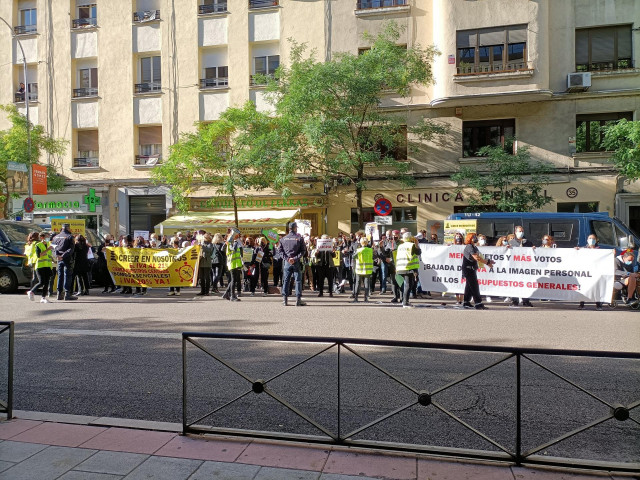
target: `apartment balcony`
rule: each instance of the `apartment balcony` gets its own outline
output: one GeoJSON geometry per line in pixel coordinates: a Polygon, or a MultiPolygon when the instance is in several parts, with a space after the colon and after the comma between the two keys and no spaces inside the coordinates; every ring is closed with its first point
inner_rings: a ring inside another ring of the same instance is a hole
{"type": "Polygon", "coordinates": [[[152,11],[136,12],[133,13],[133,23],[143,23],[147,22],[160,20],[160,10],[150,10],[152,11]]]}
{"type": "Polygon", "coordinates": [[[162,163],[162,156],[158,154],[158,155],[135,155],[134,167],[143,168],[150,168],[162,163]]]}
{"type": "Polygon", "coordinates": [[[254,75],[250,75],[250,86],[256,87],[265,86],[267,85],[269,79],[276,79],[275,74],[258,74],[254,75]]]}
{"type": "Polygon", "coordinates": [[[228,88],[229,84],[228,77],[220,77],[216,78],[212,78],[200,79],[200,89],[207,89],[228,88]]]}
{"type": "Polygon", "coordinates": [[[268,8],[271,7],[279,6],[279,0],[249,0],[249,8],[252,9],[268,8]]]}
{"type": "Polygon", "coordinates": [[[96,169],[100,168],[99,161],[99,157],[81,157],[73,159],[73,167],[71,168],[78,169],[96,169]]]}
{"type": "Polygon", "coordinates": [[[99,89],[90,87],[88,88],[83,88],[73,89],[73,98],[77,98],[96,97],[98,96],[98,90],[99,89]]]}
{"type": "Polygon", "coordinates": [[[22,35],[33,34],[37,33],[37,25],[23,25],[19,26],[15,26],[14,29],[15,35],[22,35]]]}
{"type": "Polygon", "coordinates": [[[508,62],[510,63],[496,65],[482,64],[477,65],[467,64],[458,64],[456,76],[477,75],[485,75],[497,73],[526,72],[533,71],[533,67],[532,62],[508,62]]]}
{"type": "Polygon", "coordinates": [[[216,4],[199,5],[198,10],[198,14],[201,15],[211,14],[218,13],[223,13],[227,12],[227,3],[220,2],[216,4]]]}
{"type": "Polygon", "coordinates": [[[14,102],[17,103],[24,103],[25,101],[25,96],[28,95],[29,102],[34,102],[38,101],[37,83],[36,86],[35,91],[32,91],[28,93],[22,92],[16,92],[14,98],[14,102]]]}
{"type": "Polygon", "coordinates": [[[384,8],[395,7],[399,7],[408,6],[408,0],[357,0],[356,10],[364,10],[384,8]]]}
{"type": "Polygon", "coordinates": [[[96,27],[97,25],[97,18],[79,18],[81,19],[76,19],[72,20],[72,29],[79,29],[96,27]]]}
{"type": "Polygon", "coordinates": [[[161,93],[161,82],[146,82],[144,83],[134,84],[134,93],[138,94],[149,93],[161,93]]]}
{"type": "Polygon", "coordinates": [[[619,59],[616,61],[605,62],[586,64],[580,64],[576,65],[576,72],[607,72],[625,70],[634,70],[634,64],[632,59],[628,58],[629,59],[619,59]]]}

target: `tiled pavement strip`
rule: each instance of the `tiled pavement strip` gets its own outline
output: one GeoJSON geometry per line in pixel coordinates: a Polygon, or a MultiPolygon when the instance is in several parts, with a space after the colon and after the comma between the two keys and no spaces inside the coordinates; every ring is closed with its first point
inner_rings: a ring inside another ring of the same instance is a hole
{"type": "Polygon", "coordinates": [[[130,420],[31,412],[15,412],[15,419],[8,421],[0,419],[0,479],[13,480],[134,480],[145,479],[168,480],[207,480],[211,479],[248,480],[354,480],[358,479],[431,480],[566,480],[622,479],[628,476],[559,470],[522,468],[503,465],[446,460],[420,455],[404,455],[349,448],[326,447],[215,436],[179,436],[181,425],[130,420]]]}

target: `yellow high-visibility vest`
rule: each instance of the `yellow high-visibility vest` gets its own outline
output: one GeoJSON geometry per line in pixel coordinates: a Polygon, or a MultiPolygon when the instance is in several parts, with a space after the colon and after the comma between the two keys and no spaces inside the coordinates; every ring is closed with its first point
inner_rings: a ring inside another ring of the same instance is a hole
{"type": "Polygon", "coordinates": [[[412,251],[414,244],[413,242],[404,242],[398,247],[396,261],[396,270],[400,272],[401,271],[406,271],[415,270],[419,269],[419,260],[417,255],[413,255],[412,251]]]}
{"type": "Polygon", "coordinates": [[[34,264],[36,269],[45,268],[52,268],[52,259],[50,255],[50,251],[48,249],[47,245],[43,242],[39,242],[32,248],[34,259],[35,259],[34,264]],[[46,254],[41,257],[37,257],[37,248],[40,248],[41,252],[46,254]]]}
{"type": "Polygon", "coordinates": [[[241,251],[241,248],[233,248],[228,242],[226,246],[227,266],[229,270],[241,268],[243,267],[243,263],[241,251]]]}
{"type": "Polygon", "coordinates": [[[371,275],[373,268],[373,250],[369,247],[360,247],[356,252],[356,274],[361,275],[371,275]]]}

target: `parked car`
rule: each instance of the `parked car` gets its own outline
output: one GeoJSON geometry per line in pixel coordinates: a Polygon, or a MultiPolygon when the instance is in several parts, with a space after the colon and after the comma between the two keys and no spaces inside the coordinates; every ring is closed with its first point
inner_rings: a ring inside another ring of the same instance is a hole
{"type": "Polygon", "coordinates": [[[34,231],[39,232],[43,230],[40,225],[20,221],[0,220],[0,294],[14,293],[21,286],[30,286],[32,277],[32,271],[31,267],[27,265],[27,260],[24,254],[24,248],[28,234],[34,231]]]}

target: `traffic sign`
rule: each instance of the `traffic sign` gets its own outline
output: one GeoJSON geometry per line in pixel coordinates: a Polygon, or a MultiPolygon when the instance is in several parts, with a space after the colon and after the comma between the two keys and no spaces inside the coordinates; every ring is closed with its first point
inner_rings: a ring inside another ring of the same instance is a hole
{"type": "Polygon", "coordinates": [[[24,211],[27,213],[31,213],[34,211],[35,205],[34,200],[30,197],[28,197],[24,200],[23,205],[24,211]]]}
{"type": "Polygon", "coordinates": [[[374,208],[374,212],[378,215],[382,216],[386,216],[390,214],[392,209],[391,203],[388,199],[384,198],[379,198],[375,203],[374,208]]]}
{"type": "Polygon", "coordinates": [[[374,221],[379,224],[382,225],[392,225],[392,218],[389,216],[374,216],[374,221]]]}

